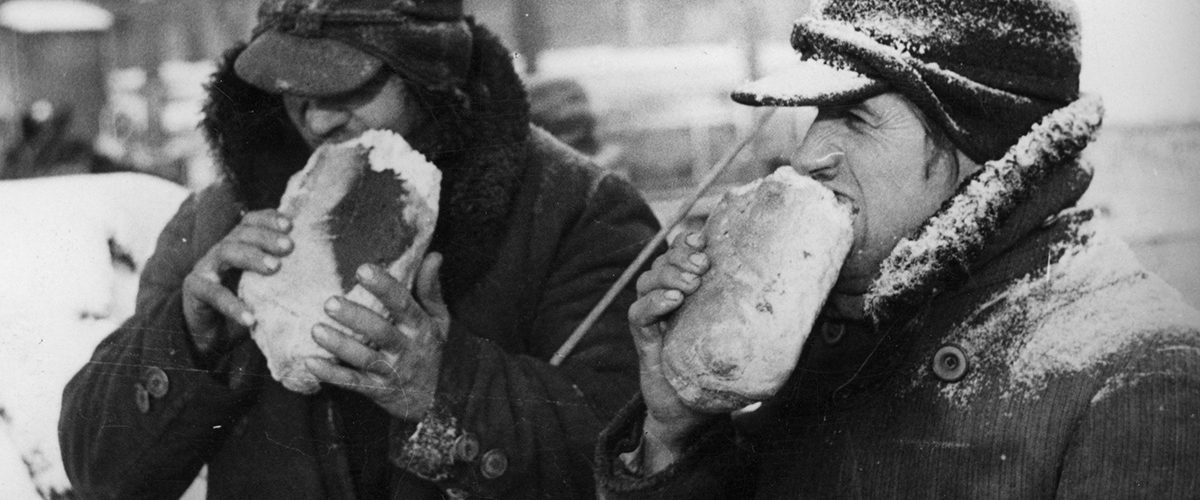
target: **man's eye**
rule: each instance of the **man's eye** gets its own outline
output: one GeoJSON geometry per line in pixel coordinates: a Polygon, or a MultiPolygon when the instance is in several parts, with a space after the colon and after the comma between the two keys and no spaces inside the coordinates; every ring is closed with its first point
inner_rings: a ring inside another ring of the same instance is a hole
{"type": "Polygon", "coordinates": [[[830,168],[825,168],[814,170],[808,173],[809,177],[818,182],[829,181],[833,180],[836,176],[837,172],[837,167],[828,167],[830,168]]]}
{"type": "Polygon", "coordinates": [[[830,107],[827,111],[829,117],[850,122],[863,122],[864,118],[863,113],[851,107],[830,107]]]}

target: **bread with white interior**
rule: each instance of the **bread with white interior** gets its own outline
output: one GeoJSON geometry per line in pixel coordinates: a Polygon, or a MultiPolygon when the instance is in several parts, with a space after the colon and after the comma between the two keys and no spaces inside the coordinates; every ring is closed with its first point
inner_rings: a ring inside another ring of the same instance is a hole
{"type": "Polygon", "coordinates": [[[292,391],[307,394],[319,391],[319,381],[305,367],[306,358],[335,358],[315,342],[311,336],[312,327],[319,322],[346,332],[323,311],[328,298],[339,295],[385,314],[382,304],[355,281],[354,272],[363,263],[380,264],[410,290],[417,270],[429,244],[437,221],[441,172],[405,142],[401,136],[388,131],[369,131],[353,141],[319,147],[302,170],[291,177],[278,210],[292,218],[294,251],[282,259],[279,271],[269,277],[246,271],[239,284],[239,294],[258,318],[251,335],[266,357],[272,376],[292,391]]]}

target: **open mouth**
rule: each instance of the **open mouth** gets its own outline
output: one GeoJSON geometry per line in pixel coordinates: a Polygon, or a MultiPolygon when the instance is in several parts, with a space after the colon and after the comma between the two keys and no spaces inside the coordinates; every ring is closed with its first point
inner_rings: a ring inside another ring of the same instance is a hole
{"type": "Polygon", "coordinates": [[[859,208],[856,203],[854,203],[852,199],[845,195],[837,191],[834,191],[835,197],[839,204],[845,206],[849,209],[852,216],[857,216],[859,212],[859,208]]]}

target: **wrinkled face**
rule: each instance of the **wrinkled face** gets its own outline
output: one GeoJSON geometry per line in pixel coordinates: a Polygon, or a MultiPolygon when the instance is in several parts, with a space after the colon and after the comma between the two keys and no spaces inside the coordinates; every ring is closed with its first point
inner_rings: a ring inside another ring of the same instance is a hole
{"type": "Polygon", "coordinates": [[[389,72],[384,72],[357,89],[343,94],[330,96],[308,97],[284,94],[283,100],[289,117],[307,143],[314,148],[327,142],[334,143],[355,138],[367,130],[376,129],[391,130],[407,138],[412,130],[423,121],[420,110],[400,78],[389,72]]]}
{"type": "Polygon", "coordinates": [[[896,93],[885,93],[853,105],[822,107],[802,143],[791,155],[792,167],[831,188],[842,202],[850,203],[854,209],[854,243],[834,289],[836,293],[855,295],[864,293],[879,272],[879,265],[900,239],[915,231],[956,191],[960,176],[955,148],[936,133],[931,133],[923,115],[910,101],[896,93]]]}

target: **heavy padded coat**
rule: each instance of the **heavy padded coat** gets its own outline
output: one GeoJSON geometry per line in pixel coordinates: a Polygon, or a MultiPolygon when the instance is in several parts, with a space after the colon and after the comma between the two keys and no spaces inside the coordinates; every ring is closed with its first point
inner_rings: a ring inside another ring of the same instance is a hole
{"type": "Polygon", "coordinates": [[[197,359],[182,313],[181,283],[196,261],[237,223],[243,210],[274,206],[282,190],[280,182],[302,165],[308,153],[284,117],[277,96],[264,95],[235,78],[230,65],[240,49],[231,50],[212,82],[204,126],[229,176],[186,200],[160,237],[155,254],[143,270],[135,315],[103,342],[65,390],[60,432],[66,466],[75,489],[87,498],[165,498],[180,495],[206,463],[209,498],[353,498],[357,497],[436,498],[465,494],[489,498],[574,498],[593,494],[591,458],[597,432],[636,389],[636,357],[624,317],[634,292],[626,288],[561,368],[546,362],[656,230],[658,224],[642,199],[627,183],[594,167],[586,159],[528,123],[524,92],[496,39],[475,26],[479,45],[473,86],[464,93],[475,116],[451,120],[414,144],[444,171],[441,217],[432,248],[447,255],[441,278],[452,319],[433,411],[419,424],[387,420],[380,434],[358,438],[382,444],[383,451],[358,462],[387,459],[386,486],[362,495],[350,469],[346,431],[365,411],[382,412],[371,404],[349,409],[330,396],[338,390],[327,387],[313,397],[289,392],[271,378],[256,344],[247,340],[213,364],[197,359]]]}
{"type": "Polygon", "coordinates": [[[998,498],[1195,498],[1200,483],[1200,317],[1165,282],[1141,269],[1127,246],[1098,229],[1090,211],[1072,208],[1089,183],[1091,171],[1076,157],[1099,123],[1098,106],[1084,99],[1047,118],[1000,160],[993,162],[913,238],[897,246],[868,298],[868,321],[855,323],[824,317],[815,328],[787,385],[756,411],[717,421],[701,432],[682,458],[660,473],[644,478],[631,471],[645,406],[639,397],[606,430],[598,449],[598,477],[602,498],[998,498]],[[962,241],[979,236],[979,251],[961,252],[962,241]],[[935,279],[916,275],[922,267],[937,269],[935,279]],[[888,282],[898,284],[893,293],[879,293],[888,282]],[[960,214],[989,214],[987,221],[960,214]]]}

